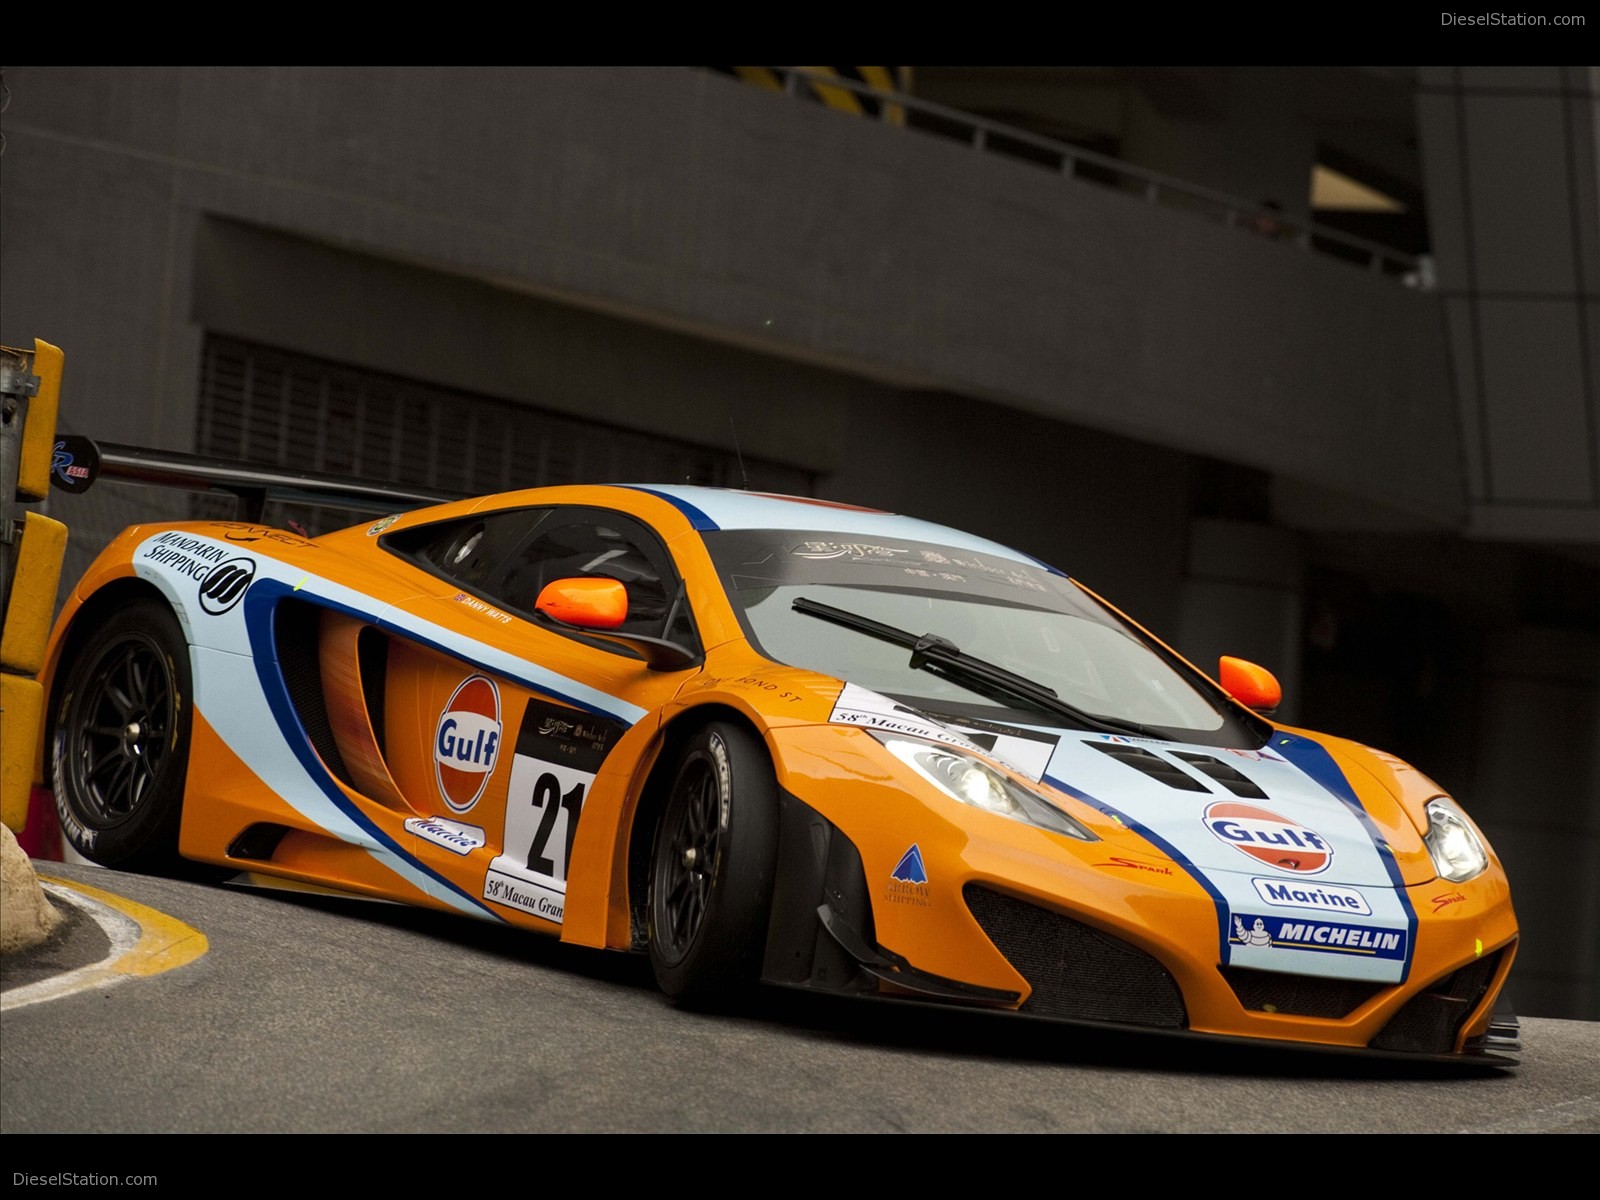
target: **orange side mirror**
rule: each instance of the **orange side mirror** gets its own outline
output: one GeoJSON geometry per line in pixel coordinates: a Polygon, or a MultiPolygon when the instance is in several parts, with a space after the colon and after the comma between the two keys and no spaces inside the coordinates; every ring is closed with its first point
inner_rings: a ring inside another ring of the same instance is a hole
{"type": "Polygon", "coordinates": [[[623,584],[615,579],[595,577],[573,577],[555,580],[545,586],[537,598],[536,610],[561,622],[587,629],[616,629],[626,620],[628,612],[627,594],[623,584]]]}
{"type": "Polygon", "coordinates": [[[1219,682],[1228,694],[1247,707],[1261,712],[1270,713],[1278,707],[1282,698],[1282,688],[1275,676],[1267,669],[1249,661],[1229,656],[1222,656],[1219,661],[1219,682]]]}

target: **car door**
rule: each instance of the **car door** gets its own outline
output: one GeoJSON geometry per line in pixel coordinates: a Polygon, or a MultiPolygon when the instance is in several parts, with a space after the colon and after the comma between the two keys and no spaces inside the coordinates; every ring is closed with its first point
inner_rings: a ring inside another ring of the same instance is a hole
{"type": "Polygon", "coordinates": [[[611,633],[670,639],[699,650],[694,623],[674,561],[653,529],[627,514],[590,505],[503,509],[406,530],[383,545],[417,568],[419,588],[386,615],[382,655],[384,751],[388,771],[413,814],[407,821],[415,852],[442,888],[466,895],[500,917],[561,927],[567,919],[567,893],[575,863],[609,872],[612,849],[606,839],[655,728],[656,714],[697,667],[656,671],[625,644],[539,618],[536,605],[541,591],[556,579],[601,577],[621,581],[629,598],[626,619],[611,633]],[[583,843],[584,814],[597,806],[608,811],[591,846],[583,843]]]}

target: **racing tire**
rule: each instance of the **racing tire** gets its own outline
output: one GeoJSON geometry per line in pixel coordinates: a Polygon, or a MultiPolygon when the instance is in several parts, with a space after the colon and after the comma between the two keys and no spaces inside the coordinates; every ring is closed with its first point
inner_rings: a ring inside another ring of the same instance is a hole
{"type": "Polygon", "coordinates": [[[677,1003],[689,1008],[712,1009],[730,1004],[751,989],[759,979],[774,884],[778,827],[777,787],[770,758],[757,736],[735,724],[715,721],[696,733],[683,750],[656,831],[649,883],[649,953],[658,986],[677,1003]]]}
{"type": "Polygon", "coordinates": [[[52,773],[56,808],[63,835],[78,853],[101,865],[139,872],[168,873],[181,867],[177,846],[192,722],[190,652],[172,609],[157,599],[140,599],[111,612],[74,652],[56,688],[52,773]]]}

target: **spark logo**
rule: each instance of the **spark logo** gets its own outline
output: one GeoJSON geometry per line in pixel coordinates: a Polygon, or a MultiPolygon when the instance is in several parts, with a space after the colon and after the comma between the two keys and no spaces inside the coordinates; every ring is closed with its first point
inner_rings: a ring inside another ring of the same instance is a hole
{"type": "Polygon", "coordinates": [[[1254,806],[1231,801],[1221,801],[1208,806],[1202,819],[1213,836],[1260,863],[1297,874],[1310,875],[1325,871],[1332,861],[1333,849],[1321,835],[1305,826],[1290,822],[1275,813],[1254,806]]]}
{"type": "Polygon", "coordinates": [[[434,752],[436,776],[441,796],[452,811],[462,813],[472,808],[481,795],[495,766],[502,733],[500,699],[496,685],[484,676],[471,676],[458,686],[442,712],[436,728],[434,752]]]}

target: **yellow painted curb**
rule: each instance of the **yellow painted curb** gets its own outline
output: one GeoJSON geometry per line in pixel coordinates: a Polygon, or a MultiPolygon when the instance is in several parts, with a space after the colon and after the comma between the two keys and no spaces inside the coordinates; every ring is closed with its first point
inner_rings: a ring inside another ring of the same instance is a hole
{"type": "Polygon", "coordinates": [[[140,927],[140,937],[133,947],[105,966],[107,972],[127,975],[150,976],[185,965],[202,956],[209,948],[209,941],[203,934],[180,921],[131,900],[79,882],[41,875],[40,880],[83,894],[125,915],[140,927]]]}

